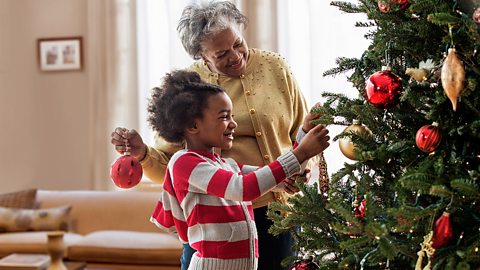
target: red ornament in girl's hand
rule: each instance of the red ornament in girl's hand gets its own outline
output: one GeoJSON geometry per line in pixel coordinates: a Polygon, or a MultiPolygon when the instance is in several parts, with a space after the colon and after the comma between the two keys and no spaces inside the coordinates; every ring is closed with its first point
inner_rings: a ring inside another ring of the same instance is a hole
{"type": "Polygon", "coordinates": [[[386,109],[390,108],[394,106],[399,102],[399,98],[402,91],[403,90],[401,82],[401,78],[396,75],[388,70],[382,70],[384,71],[379,71],[371,75],[367,81],[366,86],[366,94],[369,102],[374,106],[380,109],[386,109]]]}
{"type": "Polygon", "coordinates": [[[442,138],[441,132],[436,123],[431,124],[433,125],[426,125],[422,127],[417,131],[416,136],[416,143],[419,149],[426,153],[429,153],[433,151],[437,148],[441,141],[441,136],[442,138]]]}
{"type": "Polygon", "coordinates": [[[143,170],[140,164],[137,159],[129,155],[125,155],[120,157],[112,164],[111,171],[111,178],[117,187],[128,189],[126,188],[131,188],[135,186],[139,183],[141,179],[143,174],[143,170]]]}

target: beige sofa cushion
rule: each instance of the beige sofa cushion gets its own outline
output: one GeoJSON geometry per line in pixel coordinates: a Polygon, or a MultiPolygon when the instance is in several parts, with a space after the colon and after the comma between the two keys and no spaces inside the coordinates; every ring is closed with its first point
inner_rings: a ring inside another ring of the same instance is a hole
{"type": "Polygon", "coordinates": [[[178,265],[180,260],[181,252],[181,244],[176,236],[165,234],[144,232],[106,231],[97,231],[87,235],[81,240],[68,247],[68,259],[77,261],[100,262],[138,264],[149,264],[178,265]]]}
{"type": "Polygon", "coordinates": [[[40,208],[49,208],[62,206],[66,204],[71,205],[72,209],[70,215],[72,219],[72,224],[71,231],[84,235],[101,230],[116,230],[150,232],[162,233],[163,232],[150,222],[150,217],[159,198],[160,192],[140,192],[132,190],[120,191],[89,191],[85,190],[81,191],[51,191],[39,190],[37,194],[37,199],[40,204],[40,208]]]}
{"type": "Polygon", "coordinates": [[[32,209],[10,208],[0,207],[0,232],[10,232],[33,231],[48,231],[59,230],[68,231],[70,222],[69,214],[72,206],[64,206],[62,207],[44,209],[32,209]]]}
{"type": "MultiPolygon", "coordinates": [[[[8,255],[12,253],[47,253],[46,245],[47,241],[47,231],[43,232],[28,232],[8,233],[4,233],[0,234],[0,257],[8,255]]],[[[64,238],[64,242],[66,246],[69,246],[83,238],[83,236],[78,234],[72,233],[65,233],[64,238]]]]}

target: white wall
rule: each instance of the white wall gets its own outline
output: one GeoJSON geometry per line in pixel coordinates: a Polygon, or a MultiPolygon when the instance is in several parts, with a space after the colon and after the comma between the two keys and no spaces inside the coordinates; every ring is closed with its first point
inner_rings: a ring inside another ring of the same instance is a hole
{"type": "Polygon", "coordinates": [[[36,42],[38,38],[69,36],[86,36],[87,19],[86,8],[86,0],[0,0],[0,126],[1,130],[0,143],[1,154],[0,161],[1,181],[0,192],[9,191],[30,187],[49,189],[88,189],[92,187],[89,159],[90,98],[88,88],[88,78],[86,70],[63,72],[41,72],[38,67],[36,42]]]}

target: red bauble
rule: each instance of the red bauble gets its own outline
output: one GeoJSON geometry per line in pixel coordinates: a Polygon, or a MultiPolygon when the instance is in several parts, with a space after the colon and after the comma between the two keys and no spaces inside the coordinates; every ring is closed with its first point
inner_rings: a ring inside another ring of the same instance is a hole
{"type": "Polygon", "coordinates": [[[366,201],[367,200],[363,199],[359,206],[358,206],[354,209],[354,213],[355,217],[360,218],[364,218],[365,216],[366,205],[366,201]]]}
{"type": "Polygon", "coordinates": [[[403,10],[405,8],[410,4],[408,0],[391,0],[391,2],[399,5],[399,8],[403,10]]]}
{"type": "Polygon", "coordinates": [[[392,107],[396,105],[399,101],[399,97],[403,90],[401,82],[401,78],[396,75],[390,71],[386,70],[382,70],[384,71],[379,71],[371,75],[367,81],[366,86],[366,93],[368,100],[371,104],[377,108],[382,109],[387,109],[392,107]]]}
{"type": "Polygon", "coordinates": [[[294,263],[288,270],[318,270],[319,268],[319,266],[311,259],[304,259],[294,263]]]}
{"type": "Polygon", "coordinates": [[[453,228],[450,219],[450,215],[448,212],[444,212],[442,216],[436,221],[432,241],[432,247],[436,249],[444,246],[448,244],[448,243],[453,237],[453,228]]]}
{"type": "Polygon", "coordinates": [[[143,174],[143,170],[140,164],[137,159],[129,155],[125,155],[120,157],[112,164],[111,169],[111,178],[115,184],[117,186],[121,188],[131,188],[135,186],[139,183],[141,179],[143,174]]]}
{"type": "Polygon", "coordinates": [[[426,125],[422,127],[417,131],[416,136],[416,144],[420,150],[421,150],[426,153],[429,153],[433,151],[437,148],[441,141],[442,136],[441,132],[436,123],[431,124],[433,125],[426,125]]]}
{"type": "Polygon", "coordinates": [[[395,4],[398,5],[401,10],[405,9],[410,3],[408,0],[378,0],[378,6],[381,12],[384,13],[388,13],[391,9],[391,4],[395,4]]]}

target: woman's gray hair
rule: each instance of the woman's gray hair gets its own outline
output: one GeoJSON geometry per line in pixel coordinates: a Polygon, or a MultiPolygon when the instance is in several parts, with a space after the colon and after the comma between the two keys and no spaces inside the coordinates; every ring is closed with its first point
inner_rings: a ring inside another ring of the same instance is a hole
{"type": "Polygon", "coordinates": [[[240,12],[233,3],[226,1],[208,1],[210,2],[196,3],[192,3],[185,7],[178,23],[177,29],[182,43],[186,51],[193,59],[197,60],[201,58],[201,42],[204,41],[207,36],[217,31],[225,29],[233,23],[241,27],[246,28],[247,24],[247,17],[240,12]]]}

